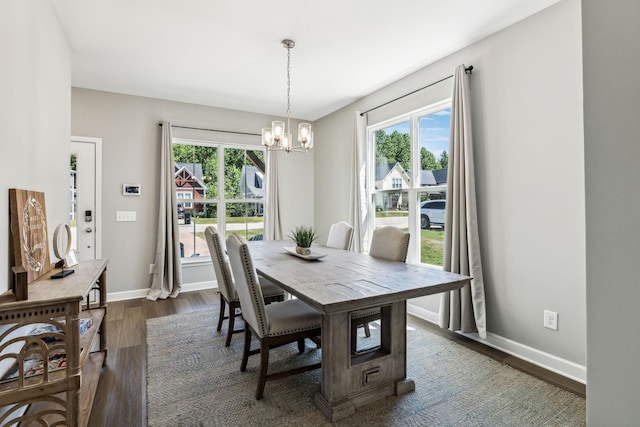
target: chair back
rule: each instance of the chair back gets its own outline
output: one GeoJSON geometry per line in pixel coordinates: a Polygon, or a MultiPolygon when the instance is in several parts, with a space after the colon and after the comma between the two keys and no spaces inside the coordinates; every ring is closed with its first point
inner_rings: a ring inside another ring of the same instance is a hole
{"type": "Polygon", "coordinates": [[[371,256],[388,260],[405,262],[408,250],[410,234],[396,227],[390,226],[375,229],[372,236],[369,254],[371,256]]]}
{"type": "Polygon", "coordinates": [[[328,236],[326,246],[340,249],[349,250],[351,246],[354,228],[350,225],[343,221],[341,221],[331,225],[328,236]]]}
{"type": "Polygon", "coordinates": [[[215,273],[218,285],[219,292],[223,295],[226,301],[232,301],[236,299],[236,293],[233,278],[227,257],[224,250],[222,239],[216,228],[213,226],[207,226],[205,229],[205,238],[207,242],[215,273]]]}
{"type": "Polygon", "coordinates": [[[244,320],[248,323],[258,336],[262,338],[266,336],[268,332],[268,321],[266,314],[263,294],[259,282],[258,275],[253,264],[249,249],[244,239],[238,235],[232,234],[226,239],[227,250],[230,261],[231,267],[235,280],[236,291],[239,298],[244,320]]]}

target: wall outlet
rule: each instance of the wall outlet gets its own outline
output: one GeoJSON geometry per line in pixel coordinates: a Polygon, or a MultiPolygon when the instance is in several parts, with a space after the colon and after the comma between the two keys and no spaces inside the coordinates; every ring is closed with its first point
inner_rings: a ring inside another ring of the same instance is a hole
{"type": "Polygon", "coordinates": [[[552,311],[546,310],[544,310],[544,327],[554,330],[558,331],[558,313],[552,311]]]}
{"type": "Polygon", "coordinates": [[[153,274],[154,272],[155,264],[150,264],[149,273],[149,274],[153,274]]]}

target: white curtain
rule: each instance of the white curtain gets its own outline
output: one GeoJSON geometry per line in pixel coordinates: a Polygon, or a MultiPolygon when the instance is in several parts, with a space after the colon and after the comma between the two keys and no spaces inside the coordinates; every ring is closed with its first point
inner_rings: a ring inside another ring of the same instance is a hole
{"type": "Polygon", "coordinates": [[[439,325],[450,330],[466,332],[477,332],[481,338],[486,338],[486,322],[484,288],[478,232],[471,123],[469,78],[465,71],[465,65],[460,65],[455,69],[451,113],[451,125],[447,190],[446,223],[444,249],[444,270],[473,277],[470,284],[456,291],[442,293],[439,315],[439,325]]]}
{"type": "Polygon", "coordinates": [[[170,122],[162,122],[162,129],[159,195],[157,245],[153,277],[151,287],[147,295],[147,299],[154,300],[170,297],[174,298],[179,295],[182,284],[182,275],[179,243],[179,228],[176,208],[177,204],[172,143],[172,131],[170,122]]]}
{"type": "Polygon", "coordinates": [[[355,111],[353,142],[353,164],[350,193],[352,196],[350,217],[354,229],[352,247],[353,252],[362,252],[365,244],[365,236],[368,229],[368,222],[369,218],[366,185],[366,130],[367,118],[366,114],[362,115],[360,111],[355,111]]]}
{"type": "Polygon", "coordinates": [[[278,157],[276,152],[266,150],[266,180],[265,199],[266,205],[264,238],[267,240],[279,240],[283,239],[280,212],[278,185],[277,161],[278,157]]]}

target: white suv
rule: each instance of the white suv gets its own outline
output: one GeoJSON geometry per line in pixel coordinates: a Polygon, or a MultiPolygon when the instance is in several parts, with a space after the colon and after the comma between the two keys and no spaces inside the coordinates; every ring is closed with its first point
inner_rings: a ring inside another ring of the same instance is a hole
{"type": "Polygon", "coordinates": [[[432,225],[436,225],[440,226],[444,229],[445,221],[445,200],[429,200],[421,203],[421,220],[420,224],[422,229],[430,229],[432,225]]]}

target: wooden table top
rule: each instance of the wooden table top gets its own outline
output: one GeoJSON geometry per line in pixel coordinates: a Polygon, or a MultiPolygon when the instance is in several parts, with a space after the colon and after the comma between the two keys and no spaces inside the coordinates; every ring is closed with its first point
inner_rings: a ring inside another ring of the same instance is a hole
{"type": "Polygon", "coordinates": [[[92,285],[96,282],[108,264],[108,259],[93,260],[81,262],[77,265],[68,269],[76,272],[60,279],[51,279],[51,275],[60,271],[60,269],[53,269],[28,285],[28,300],[22,301],[16,301],[9,292],[0,299],[0,309],[9,308],[16,306],[22,307],[32,305],[37,305],[43,302],[53,302],[73,300],[82,300],[90,290],[92,285]]]}
{"type": "Polygon", "coordinates": [[[327,255],[317,260],[306,260],[287,253],[284,248],[295,246],[289,239],[284,241],[252,241],[248,242],[253,261],[259,274],[275,282],[285,290],[325,314],[348,311],[383,305],[412,298],[458,289],[471,281],[470,277],[443,271],[422,265],[415,265],[378,259],[368,255],[322,246],[312,246],[313,253],[322,253],[327,255]]]}

